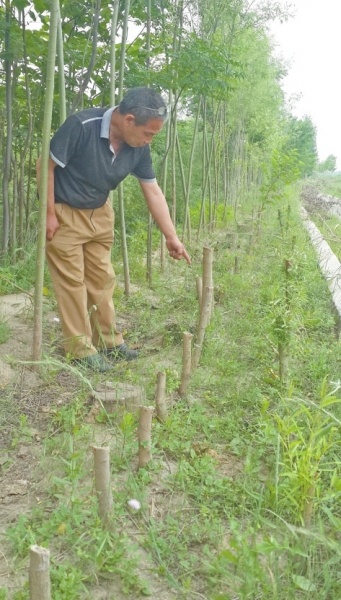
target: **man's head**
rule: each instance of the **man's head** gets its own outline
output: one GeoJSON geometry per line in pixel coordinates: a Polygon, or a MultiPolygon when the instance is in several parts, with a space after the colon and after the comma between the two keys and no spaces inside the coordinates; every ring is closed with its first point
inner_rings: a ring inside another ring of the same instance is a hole
{"type": "Polygon", "coordinates": [[[113,112],[111,122],[114,127],[114,134],[123,140],[129,145],[133,147],[141,147],[147,144],[150,144],[154,136],[161,131],[162,127],[168,116],[167,111],[167,107],[163,99],[156,91],[146,87],[139,87],[129,91],[119,105],[118,110],[113,112]]]}
{"type": "Polygon", "coordinates": [[[153,89],[146,87],[138,87],[130,90],[119,104],[119,111],[121,115],[125,115],[130,114],[134,116],[136,126],[144,125],[151,119],[157,119],[164,123],[168,117],[167,107],[162,97],[153,89]]]}

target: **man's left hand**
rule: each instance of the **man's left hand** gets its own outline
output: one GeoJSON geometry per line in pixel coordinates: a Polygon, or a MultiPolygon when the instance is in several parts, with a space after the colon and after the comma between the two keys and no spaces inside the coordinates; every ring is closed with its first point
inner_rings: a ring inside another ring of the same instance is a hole
{"type": "Polygon", "coordinates": [[[169,252],[169,254],[172,258],[176,260],[181,260],[179,259],[184,258],[186,260],[189,265],[191,265],[191,261],[189,256],[185,249],[184,245],[182,244],[178,238],[179,237],[172,237],[167,239],[166,240],[166,245],[169,252]]]}

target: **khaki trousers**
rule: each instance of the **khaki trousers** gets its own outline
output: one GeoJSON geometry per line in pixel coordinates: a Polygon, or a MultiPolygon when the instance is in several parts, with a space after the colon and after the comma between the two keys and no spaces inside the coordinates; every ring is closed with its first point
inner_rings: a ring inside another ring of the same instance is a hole
{"type": "Polygon", "coordinates": [[[111,262],[111,247],[113,242],[114,212],[109,201],[103,207],[96,209],[76,209],[60,202],[55,205],[56,215],[60,225],[52,240],[46,242],[46,256],[59,309],[66,353],[73,357],[81,358],[96,353],[98,348],[112,347],[123,343],[122,334],[116,331],[114,306],[112,298],[115,284],[115,275],[111,262]]]}

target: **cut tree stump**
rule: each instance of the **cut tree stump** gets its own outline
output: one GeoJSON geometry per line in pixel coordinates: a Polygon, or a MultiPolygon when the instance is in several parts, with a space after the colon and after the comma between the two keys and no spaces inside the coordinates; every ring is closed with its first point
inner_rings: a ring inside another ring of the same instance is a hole
{"type": "Polygon", "coordinates": [[[111,485],[110,454],[110,447],[99,447],[93,446],[94,465],[95,485],[96,493],[98,498],[99,512],[102,521],[106,522],[108,519],[113,505],[113,501],[111,485]]]}
{"type": "Polygon", "coordinates": [[[191,363],[192,359],[191,342],[193,335],[188,332],[183,332],[183,351],[182,368],[181,381],[179,389],[179,396],[186,396],[191,372],[191,363]]]}
{"type": "Polygon", "coordinates": [[[212,302],[213,294],[213,287],[206,287],[205,290],[205,294],[203,297],[203,303],[205,300],[205,304],[203,304],[198,325],[198,328],[193,350],[191,366],[191,370],[196,369],[199,363],[205,335],[206,328],[209,323],[210,319],[212,302]]]}
{"type": "Polygon", "coordinates": [[[51,600],[50,585],[50,553],[48,549],[36,545],[30,546],[29,584],[30,600],[51,600]]]}
{"type": "Polygon", "coordinates": [[[140,411],[138,431],[139,454],[138,467],[139,469],[146,466],[151,459],[151,434],[152,416],[154,411],[154,407],[150,406],[140,406],[140,411]]]}
{"type": "Polygon", "coordinates": [[[202,299],[202,279],[201,277],[197,275],[196,278],[196,286],[197,296],[199,307],[199,311],[201,311],[202,299]]]}
{"type": "Polygon", "coordinates": [[[167,415],[166,396],[166,372],[158,372],[157,377],[157,381],[156,398],[155,398],[157,418],[163,423],[167,419],[168,413],[167,415]]]}
{"type": "Polygon", "coordinates": [[[122,412],[129,412],[134,414],[138,414],[140,405],[144,403],[146,395],[144,388],[135,385],[118,383],[113,383],[107,382],[106,384],[97,387],[92,394],[95,399],[101,404],[102,404],[107,413],[122,412]]]}

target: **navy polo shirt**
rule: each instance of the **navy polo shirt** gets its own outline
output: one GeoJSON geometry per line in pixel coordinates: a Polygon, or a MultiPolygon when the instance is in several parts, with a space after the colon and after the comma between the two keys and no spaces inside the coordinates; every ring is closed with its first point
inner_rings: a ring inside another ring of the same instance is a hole
{"type": "Polygon", "coordinates": [[[50,145],[50,156],[58,164],[54,170],[55,180],[55,202],[64,203],[76,208],[98,208],[105,204],[110,190],[115,189],[122,180],[129,174],[136,176],[142,182],[152,182],[156,181],[152,163],[149,145],[134,148],[125,143],[116,157],[109,140],[109,131],[111,116],[116,107],[108,109],[100,108],[86,109],[70,116],[66,120],[53,136],[50,145]]]}

